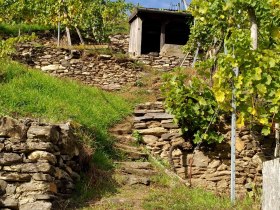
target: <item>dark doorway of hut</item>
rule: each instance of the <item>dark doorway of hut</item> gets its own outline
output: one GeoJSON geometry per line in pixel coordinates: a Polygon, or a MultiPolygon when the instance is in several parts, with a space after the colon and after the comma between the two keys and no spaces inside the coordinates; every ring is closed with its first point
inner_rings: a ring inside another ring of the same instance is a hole
{"type": "Polygon", "coordinates": [[[161,27],[161,22],[158,21],[144,20],[142,24],[143,29],[142,32],[142,41],[141,50],[142,54],[155,53],[159,53],[160,51],[160,45],[161,27]]]}

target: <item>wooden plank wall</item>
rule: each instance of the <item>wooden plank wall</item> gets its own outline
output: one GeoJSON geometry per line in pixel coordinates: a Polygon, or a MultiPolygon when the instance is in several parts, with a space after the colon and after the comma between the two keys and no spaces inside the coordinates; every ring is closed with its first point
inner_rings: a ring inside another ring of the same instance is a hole
{"type": "Polygon", "coordinates": [[[141,55],[141,51],[142,35],[142,20],[138,17],[131,23],[130,28],[130,34],[129,49],[129,53],[136,56],[141,55]]]}
{"type": "Polygon", "coordinates": [[[262,209],[265,210],[280,210],[280,158],[278,158],[273,160],[267,161],[263,163],[263,194],[262,209]]]}

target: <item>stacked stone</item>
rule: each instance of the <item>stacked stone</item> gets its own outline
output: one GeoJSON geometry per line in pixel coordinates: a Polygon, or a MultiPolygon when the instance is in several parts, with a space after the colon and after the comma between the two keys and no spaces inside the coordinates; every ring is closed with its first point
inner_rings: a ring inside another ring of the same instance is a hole
{"type": "Polygon", "coordinates": [[[41,70],[54,76],[70,78],[92,86],[96,86],[106,90],[118,90],[123,86],[129,84],[135,84],[141,77],[142,67],[136,64],[134,60],[130,59],[119,59],[111,55],[95,55],[85,54],[82,56],[82,52],[76,51],[71,55],[70,50],[54,48],[44,46],[40,47],[35,47],[30,44],[24,44],[18,47],[17,56],[14,56],[15,59],[41,70]]]}
{"type": "Polygon", "coordinates": [[[187,67],[191,66],[191,63],[193,59],[192,56],[189,56],[185,59],[174,56],[161,56],[157,54],[147,54],[149,55],[144,55],[138,56],[134,58],[151,67],[161,71],[169,71],[176,67],[181,65],[182,61],[183,63],[182,67],[187,67]],[[184,59],[184,63],[183,61],[184,59]]]}
{"type": "MultiPolygon", "coordinates": [[[[18,46],[17,53],[13,58],[41,70],[54,76],[70,78],[92,86],[96,86],[106,90],[120,90],[123,86],[128,84],[132,85],[137,83],[137,81],[143,77],[143,68],[136,64],[139,61],[152,68],[162,71],[168,71],[180,65],[184,59],[183,66],[186,67],[190,67],[193,59],[191,55],[185,59],[174,56],[161,56],[157,53],[151,53],[147,55],[142,55],[131,59],[117,58],[111,55],[91,55],[91,53],[86,51],[74,51],[74,53],[67,49],[55,48],[44,46],[37,47],[30,43],[26,43],[18,46]]],[[[127,54],[129,42],[129,35],[116,35],[109,38],[112,40],[110,46],[113,51],[127,54]]]]}
{"type": "Polygon", "coordinates": [[[129,35],[123,34],[116,34],[118,35],[113,35],[109,37],[110,41],[110,45],[113,50],[117,52],[128,53],[129,45],[129,35]]]}
{"type": "MultiPolygon", "coordinates": [[[[187,162],[192,158],[193,162],[192,167],[192,183],[195,185],[201,186],[217,192],[225,193],[229,193],[230,173],[230,131],[228,130],[225,135],[225,141],[222,143],[211,148],[202,147],[193,154],[186,154],[187,162]]],[[[262,152],[259,138],[261,138],[259,134],[251,132],[246,129],[237,130],[236,155],[236,188],[239,195],[244,195],[248,191],[253,190],[254,186],[260,187],[262,183],[262,162],[266,159],[262,152]]]]}
{"type": "MultiPolygon", "coordinates": [[[[190,54],[186,59],[175,56],[159,55],[159,53],[148,53],[150,54],[133,57],[135,60],[140,61],[146,65],[161,71],[169,71],[178,66],[183,62],[183,67],[190,67],[194,58],[190,54]]],[[[110,37],[111,47],[114,51],[128,54],[129,40],[129,35],[119,34],[118,35],[114,35],[110,37]]]]}
{"type": "MultiPolygon", "coordinates": [[[[141,104],[136,107],[134,112],[135,116],[134,123],[134,128],[141,136],[143,142],[146,146],[146,148],[150,150],[152,155],[159,157],[168,161],[170,147],[180,142],[184,142],[184,140],[181,136],[181,132],[178,126],[173,121],[173,116],[165,112],[164,107],[162,102],[158,101],[159,102],[141,104]]],[[[172,157],[175,168],[179,176],[185,178],[185,169],[182,164],[182,153],[180,149],[173,150],[172,157]]]]}
{"type": "MultiPolygon", "coordinates": [[[[182,137],[179,129],[177,125],[173,123],[173,116],[165,112],[162,102],[141,104],[137,106],[134,112],[135,115],[134,128],[142,137],[147,149],[151,151],[151,154],[164,160],[169,162],[169,151],[171,146],[182,142],[179,147],[172,152],[172,158],[176,172],[181,178],[189,180],[193,186],[197,186],[220,193],[229,193],[230,173],[230,126],[225,125],[221,129],[225,139],[221,144],[206,145],[202,144],[199,148],[195,150],[191,149],[190,143],[186,142],[182,137]]],[[[237,130],[236,149],[236,188],[239,197],[245,195],[247,191],[251,191],[256,187],[262,186],[262,162],[272,158],[273,152],[273,142],[269,139],[262,140],[260,134],[244,128],[237,130]]]]}
{"type": "Polygon", "coordinates": [[[20,121],[7,117],[0,118],[0,209],[13,209],[28,210],[33,209],[48,210],[53,208],[53,202],[60,198],[65,198],[70,196],[74,189],[74,182],[80,178],[78,173],[80,170],[78,159],[79,152],[77,143],[69,124],[56,125],[46,124],[35,122],[20,121]]]}

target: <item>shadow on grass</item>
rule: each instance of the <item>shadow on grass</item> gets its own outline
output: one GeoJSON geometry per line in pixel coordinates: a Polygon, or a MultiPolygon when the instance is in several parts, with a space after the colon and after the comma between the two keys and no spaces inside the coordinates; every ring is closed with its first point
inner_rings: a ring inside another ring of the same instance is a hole
{"type": "Polygon", "coordinates": [[[81,180],[76,186],[76,192],[73,196],[73,197],[70,201],[69,205],[64,207],[64,209],[81,209],[84,207],[88,207],[107,195],[112,195],[116,193],[117,193],[118,184],[113,177],[114,170],[103,170],[94,166],[92,167],[91,167],[89,171],[81,175],[81,180]]]}
{"type": "Polygon", "coordinates": [[[113,175],[115,171],[114,164],[113,160],[119,159],[121,157],[119,153],[114,149],[113,144],[113,138],[110,137],[108,133],[103,133],[93,129],[83,128],[80,127],[76,132],[81,139],[84,145],[81,154],[83,160],[80,163],[83,172],[80,180],[76,185],[75,192],[70,200],[59,205],[59,209],[83,209],[84,207],[88,207],[95,203],[105,196],[117,194],[119,186],[113,175]]]}

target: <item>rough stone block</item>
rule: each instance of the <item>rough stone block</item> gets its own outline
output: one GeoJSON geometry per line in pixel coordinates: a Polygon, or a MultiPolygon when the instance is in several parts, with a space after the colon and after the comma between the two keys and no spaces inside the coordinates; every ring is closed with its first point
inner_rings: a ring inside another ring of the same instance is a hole
{"type": "Polygon", "coordinates": [[[145,120],[152,120],[150,119],[158,120],[173,119],[174,117],[174,116],[167,113],[148,113],[143,116],[147,119],[145,120]]]}
{"type": "Polygon", "coordinates": [[[36,202],[28,203],[27,203],[20,205],[20,210],[29,210],[33,209],[36,210],[34,209],[39,210],[51,210],[52,208],[52,204],[51,202],[41,201],[34,201],[36,202]]]}
{"type": "Polygon", "coordinates": [[[28,159],[35,161],[40,160],[38,159],[43,159],[49,161],[49,163],[53,164],[53,165],[57,163],[57,159],[56,159],[55,155],[54,155],[51,153],[44,151],[35,151],[31,153],[28,157],[28,159]]]}
{"type": "Polygon", "coordinates": [[[146,123],[136,123],[135,125],[134,123],[134,128],[137,129],[143,129],[147,128],[147,127],[146,123]]]}
{"type": "Polygon", "coordinates": [[[147,110],[145,109],[135,109],[134,111],[134,115],[137,116],[142,116],[146,114],[147,112],[147,110]]]}
{"type": "MultiPolygon", "coordinates": [[[[175,157],[180,157],[182,155],[182,151],[179,149],[174,150],[172,152],[172,156],[175,157]]],[[[179,159],[179,161],[180,161],[180,160],[179,159]]]]}
{"type": "MultiPolygon", "coordinates": [[[[193,164],[191,165],[198,167],[205,167],[205,169],[208,165],[210,160],[208,156],[206,155],[201,151],[195,151],[194,155],[193,155],[193,164]]],[[[192,156],[192,155],[187,155],[187,159],[188,161],[186,162],[189,162],[189,160],[192,156]]]]}
{"type": "Polygon", "coordinates": [[[149,126],[147,127],[150,128],[161,127],[161,123],[156,121],[153,121],[145,123],[149,126]]]}
{"type": "Polygon", "coordinates": [[[41,172],[49,173],[53,171],[54,170],[53,166],[48,163],[43,163],[37,162],[39,163],[28,163],[20,164],[9,166],[4,166],[4,170],[6,171],[17,172],[28,173],[28,172],[32,173],[41,172]]]}
{"type": "Polygon", "coordinates": [[[145,143],[149,145],[153,145],[158,141],[158,137],[157,137],[153,135],[143,135],[143,137],[142,138],[145,143]]]}
{"type": "Polygon", "coordinates": [[[3,151],[5,146],[4,143],[0,143],[0,152],[2,152],[3,151]]]}
{"type": "Polygon", "coordinates": [[[36,173],[32,175],[32,179],[36,181],[46,181],[50,182],[54,181],[54,179],[51,175],[47,174],[40,173],[36,173]]]}
{"type": "Polygon", "coordinates": [[[217,188],[223,189],[228,188],[229,184],[230,183],[225,180],[220,180],[222,181],[218,181],[217,184],[217,188]]]}
{"type": "Polygon", "coordinates": [[[69,174],[65,171],[64,170],[57,167],[55,167],[55,171],[54,174],[55,178],[60,179],[65,179],[71,181],[73,181],[69,174]]]}
{"type": "Polygon", "coordinates": [[[28,139],[27,142],[28,149],[29,151],[40,150],[44,151],[53,152],[54,150],[54,145],[50,142],[35,141],[31,139],[28,139]]]}
{"type": "Polygon", "coordinates": [[[18,121],[10,117],[6,116],[0,119],[0,136],[3,137],[7,137],[20,138],[22,133],[22,129],[18,121]]]}
{"type": "Polygon", "coordinates": [[[59,144],[60,153],[63,155],[69,155],[71,158],[79,155],[79,151],[77,143],[76,138],[73,133],[73,129],[70,123],[65,123],[67,124],[60,124],[59,126],[61,129],[62,137],[61,135],[61,140],[62,140],[59,144]]]}
{"type": "Polygon", "coordinates": [[[7,172],[3,171],[1,172],[0,173],[0,179],[11,182],[23,182],[30,181],[31,177],[31,175],[29,174],[23,173],[7,172]]]}
{"type": "Polygon", "coordinates": [[[243,151],[245,148],[245,142],[240,139],[241,138],[236,138],[236,150],[239,152],[243,151]]]}
{"type": "Polygon", "coordinates": [[[230,167],[228,166],[223,163],[224,164],[222,164],[216,169],[219,171],[223,171],[228,169],[230,167]]]}
{"type": "Polygon", "coordinates": [[[156,128],[152,128],[140,130],[138,132],[143,135],[153,135],[159,137],[161,137],[162,134],[167,133],[167,130],[161,127],[154,127],[156,128]]]}
{"type": "Polygon", "coordinates": [[[220,160],[213,160],[208,166],[208,168],[216,168],[220,166],[221,162],[220,160]]]}
{"type": "Polygon", "coordinates": [[[30,182],[22,184],[18,187],[17,186],[16,192],[19,193],[25,192],[28,191],[33,191],[48,192],[57,193],[57,187],[55,183],[51,182],[46,182],[36,181],[32,181],[34,182],[30,182]]]}
{"type": "Polygon", "coordinates": [[[10,165],[16,163],[22,162],[22,157],[20,155],[13,153],[0,153],[0,165],[10,165]]]}
{"type": "Polygon", "coordinates": [[[174,135],[170,133],[165,133],[161,135],[161,139],[164,141],[165,141],[169,140],[169,142],[174,135]]]}
{"type": "Polygon", "coordinates": [[[27,133],[27,138],[32,139],[39,139],[46,142],[50,142],[56,143],[59,139],[60,134],[59,133],[60,128],[57,126],[50,125],[46,126],[32,125],[29,129],[27,133]]]}
{"type": "Polygon", "coordinates": [[[4,197],[0,198],[0,206],[2,210],[2,207],[14,209],[18,209],[18,200],[10,197],[4,197]]]}
{"type": "Polygon", "coordinates": [[[17,186],[14,184],[7,184],[6,191],[6,196],[11,196],[15,195],[15,193],[17,186]]]}
{"type": "Polygon", "coordinates": [[[7,183],[6,181],[0,179],[0,196],[1,196],[6,193],[7,183]]]}

